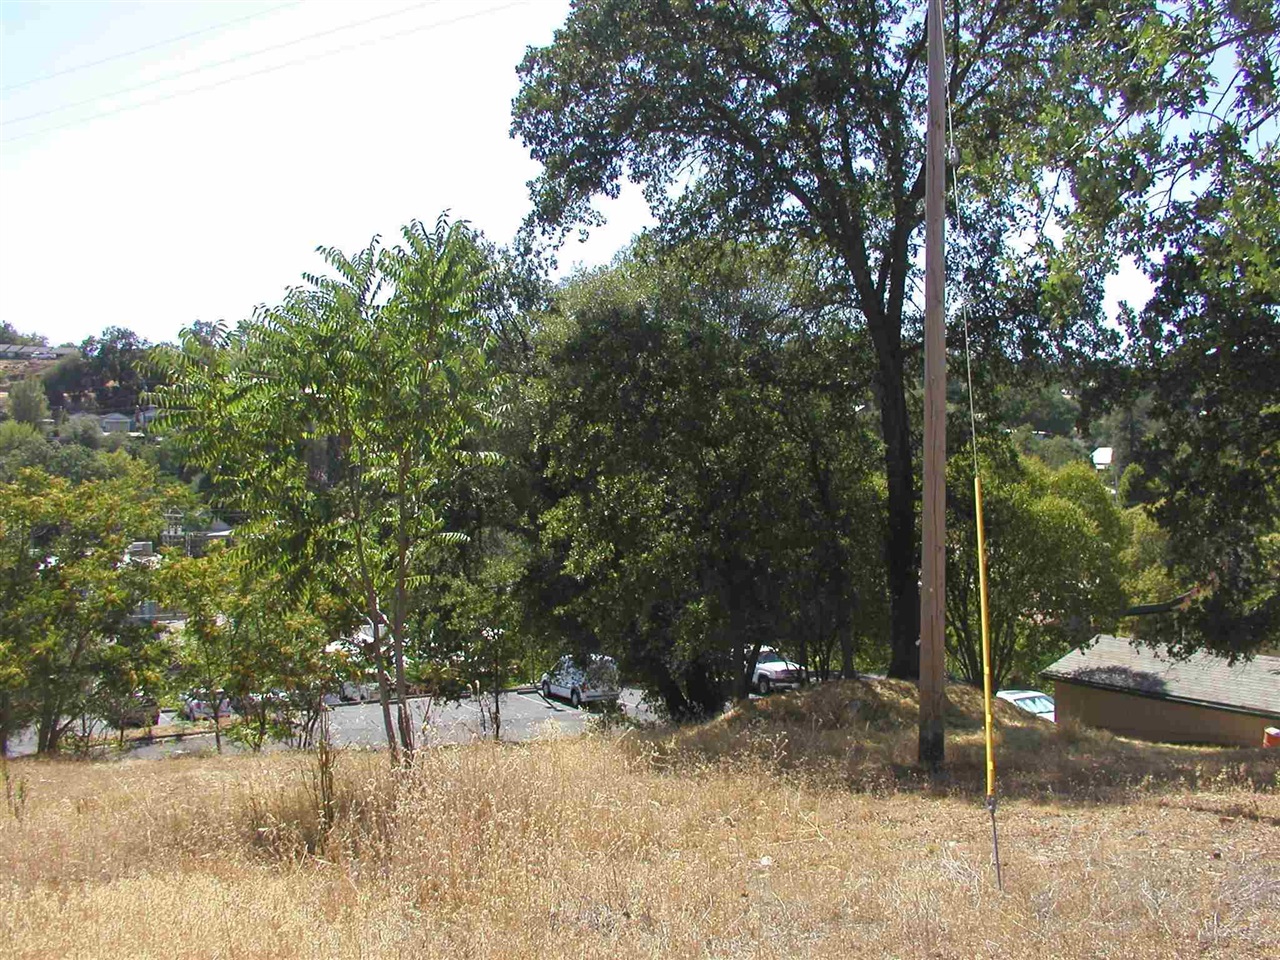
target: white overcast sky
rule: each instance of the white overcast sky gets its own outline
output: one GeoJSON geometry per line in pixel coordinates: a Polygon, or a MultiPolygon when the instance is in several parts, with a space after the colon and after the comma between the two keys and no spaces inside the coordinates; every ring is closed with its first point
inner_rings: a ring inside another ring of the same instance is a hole
{"type": "MultiPolygon", "coordinates": [[[[432,221],[443,209],[470,221],[498,243],[509,242],[529,208],[526,184],[539,170],[519,143],[509,137],[510,103],[518,88],[515,68],[528,45],[545,45],[568,12],[568,0],[306,0],[302,2],[2,2],[0,25],[0,319],[58,342],[81,340],[109,325],[126,325],[151,340],[169,339],[196,319],[238,321],[263,302],[276,302],[302,272],[323,266],[313,250],[321,243],[355,251],[378,232],[391,240],[410,218],[432,221]]],[[[583,246],[572,241],[560,256],[563,264],[607,262],[650,218],[637,188],[603,207],[611,222],[583,246]]]]}
{"type": "MultiPolygon", "coordinates": [[[[409,219],[433,220],[443,210],[470,221],[497,243],[509,242],[529,208],[526,183],[539,169],[510,133],[510,103],[518,88],[515,68],[528,45],[545,45],[568,12],[568,0],[235,0],[135,3],[76,0],[33,2],[0,1],[0,319],[58,342],[79,342],[109,325],[124,325],[155,342],[198,320],[240,321],[259,303],[275,303],[304,270],[321,269],[317,245],[359,250],[376,232],[391,240],[409,219]]],[[[638,188],[627,188],[619,200],[603,203],[610,224],[561,252],[562,265],[605,263],[650,220],[638,188]]],[[[1146,298],[1145,282],[1130,268],[1112,288],[1140,304],[1146,298]]]]}

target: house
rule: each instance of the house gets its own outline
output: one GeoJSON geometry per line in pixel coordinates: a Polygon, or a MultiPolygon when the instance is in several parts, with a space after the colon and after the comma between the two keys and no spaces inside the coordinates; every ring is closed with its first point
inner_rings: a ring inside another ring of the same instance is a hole
{"type": "Polygon", "coordinates": [[[1280,657],[1261,656],[1231,664],[1224,658],[1202,651],[1185,660],[1172,659],[1161,648],[1135,647],[1128,638],[1099,635],[1086,647],[1073,650],[1041,673],[1053,682],[1058,722],[1069,718],[1125,736],[1156,741],[1261,747],[1265,728],[1280,725],[1280,657]]]}
{"type": "Polygon", "coordinates": [[[119,413],[110,413],[99,417],[100,426],[103,433],[127,433],[131,430],[132,424],[132,420],[129,416],[119,413]]]}
{"type": "Polygon", "coordinates": [[[47,360],[56,359],[59,355],[57,350],[38,344],[32,345],[0,344],[0,359],[19,360],[47,360]]]}

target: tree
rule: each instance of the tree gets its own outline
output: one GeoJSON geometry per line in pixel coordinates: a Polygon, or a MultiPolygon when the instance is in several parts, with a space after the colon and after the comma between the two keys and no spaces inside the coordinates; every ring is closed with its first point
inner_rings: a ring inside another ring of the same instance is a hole
{"type": "MultiPolygon", "coordinates": [[[[834,288],[846,291],[873,346],[887,483],[886,562],[891,608],[891,675],[914,676],[918,667],[918,550],[908,394],[920,314],[912,296],[923,201],[924,5],[874,0],[748,0],[731,4],[697,0],[581,0],[549,46],[529,51],[519,68],[523,86],[514,103],[513,129],[545,169],[533,184],[534,222],[558,237],[574,225],[600,222],[590,203],[597,194],[615,195],[623,174],[642,184],[668,232],[757,236],[812,244],[834,288]]],[[[963,233],[949,251],[973,309],[977,349],[1031,360],[1111,354],[1119,339],[1101,323],[1102,282],[1122,250],[1143,255],[1155,245],[1143,210],[1216,151],[1224,137],[1252,135],[1274,110],[1274,15],[1265,3],[1187,3],[1185,7],[1140,0],[1098,7],[1020,2],[952,5],[949,92],[956,147],[968,184],[963,233]],[[1222,95],[1238,97],[1203,130],[1181,136],[1176,118],[1200,117],[1219,89],[1208,64],[1231,50],[1243,64],[1222,95]],[[1057,244],[1042,229],[1050,219],[1066,228],[1057,244]]]]}
{"type": "MultiPolygon", "coordinates": [[[[1280,569],[1275,546],[1280,529],[1280,194],[1280,154],[1273,154],[1240,170],[1233,180],[1205,190],[1185,214],[1173,249],[1155,272],[1159,286],[1141,314],[1130,314],[1129,392],[1141,390],[1148,396],[1154,424],[1137,451],[1153,515],[1167,535],[1165,579],[1188,587],[1160,599],[1175,601],[1163,616],[1144,619],[1139,628],[1148,639],[1166,641],[1178,653],[1206,647],[1229,657],[1251,654],[1280,635],[1280,569]]],[[[1111,395],[1112,402],[1124,404],[1124,396],[1111,395]]]]}
{"type": "Polygon", "coordinates": [[[334,249],[321,249],[336,277],[309,276],[277,308],[261,311],[232,334],[184,331],[181,349],[159,350],[156,358],[171,383],[154,394],[190,461],[209,473],[219,500],[249,519],[242,540],[261,567],[279,569],[288,585],[317,581],[370,621],[374,637],[365,651],[378,673],[384,722],[394,761],[413,752],[413,733],[404,663],[411,595],[432,545],[455,535],[444,529],[441,490],[461,463],[486,458],[471,445],[478,429],[497,413],[496,380],[485,355],[489,327],[478,306],[491,264],[468,227],[440,218],[432,229],[416,222],[402,230],[403,245],[384,249],[378,240],[352,258],[334,249]],[[398,699],[397,721],[391,722],[388,663],[398,699]]]}
{"type": "Polygon", "coordinates": [[[216,548],[201,556],[170,556],[165,558],[156,577],[159,595],[164,605],[182,611],[184,618],[179,645],[181,672],[188,689],[199,698],[212,703],[215,746],[220,754],[222,745],[221,716],[223,696],[241,659],[241,651],[235,642],[236,636],[228,617],[240,576],[239,559],[234,552],[216,548]]]}
{"type": "MultiPolygon", "coordinates": [[[[1034,461],[1011,460],[1007,452],[984,465],[984,515],[987,544],[992,674],[997,689],[1013,677],[1030,683],[1045,665],[1117,621],[1125,606],[1120,557],[1126,532],[1119,511],[1089,464],[1076,464],[1052,472],[1034,461]]],[[[950,505],[947,584],[948,653],[964,680],[981,685],[983,673],[975,517],[970,459],[957,455],[949,466],[950,505]]]]}
{"type": "Polygon", "coordinates": [[[837,647],[850,670],[854,635],[877,632],[878,566],[864,562],[882,498],[869,466],[876,447],[855,412],[867,380],[841,338],[828,335],[836,308],[805,304],[806,282],[798,266],[748,247],[652,251],[643,242],[617,265],[567,284],[535,338],[541,365],[529,391],[535,406],[535,445],[545,458],[546,506],[542,513],[542,546],[549,563],[529,565],[545,592],[544,603],[568,617],[557,627],[578,654],[606,650],[665,703],[671,716],[685,718],[719,711],[726,697],[747,696],[756,649],[781,643],[801,658],[837,647]]]}
{"type": "Polygon", "coordinates": [[[44,421],[49,415],[49,408],[40,378],[31,376],[11,385],[9,392],[9,404],[11,417],[17,422],[26,424],[37,429],[41,429],[44,421]]]}
{"type": "MultiPolygon", "coordinates": [[[[154,370],[148,359],[150,344],[127,328],[113,326],[105,329],[100,337],[88,337],[80,347],[83,367],[80,375],[92,391],[97,409],[106,412],[116,412],[131,415],[138,406],[142,395],[153,384],[151,375],[154,370]]],[[[78,369],[68,370],[68,376],[74,375],[78,369]]]]}
{"type": "Polygon", "coordinates": [[[452,646],[442,661],[453,665],[456,678],[474,688],[495,741],[501,738],[501,693],[515,680],[522,680],[517,671],[528,666],[533,639],[526,633],[519,589],[528,562],[527,546],[521,539],[496,529],[472,540],[482,540],[455,572],[442,578],[442,594],[439,605],[445,614],[437,626],[433,652],[439,657],[443,646],[452,646]]]}
{"type": "Polygon", "coordinates": [[[12,481],[23,468],[37,467],[46,468],[53,455],[53,450],[41,431],[31,425],[11,420],[0,422],[0,482],[12,481]]]}
{"type": "Polygon", "coordinates": [[[89,449],[96,449],[102,444],[103,434],[100,422],[96,416],[83,414],[70,417],[60,434],[73,442],[89,449]]]}
{"type": "Polygon", "coordinates": [[[31,345],[42,346],[47,345],[47,338],[37,334],[20,334],[15,327],[7,321],[0,321],[0,343],[18,345],[31,345]]]}
{"type": "Polygon", "coordinates": [[[3,553],[3,582],[0,586],[0,657],[6,665],[0,676],[0,746],[12,730],[34,720],[40,753],[55,753],[72,717],[85,712],[97,689],[103,662],[113,658],[112,648],[139,648],[156,639],[150,625],[133,617],[136,607],[149,596],[150,569],[127,560],[125,549],[130,540],[159,530],[165,490],[147,468],[133,463],[116,477],[74,484],[36,469],[22,470],[12,482],[0,484],[0,549],[3,553]]]}
{"type": "Polygon", "coordinates": [[[258,752],[269,737],[310,746],[326,695],[337,690],[341,682],[338,658],[329,652],[330,645],[354,633],[356,626],[349,610],[321,595],[290,596],[278,574],[263,575],[242,570],[237,586],[226,599],[227,642],[233,653],[225,688],[243,718],[232,732],[258,752]]]}
{"type": "Polygon", "coordinates": [[[44,388],[51,406],[60,409],[96,409],[97,404],[93,389],[93,378],[89,365],[77,352],[62,357],[43,373],[44,388]]]}

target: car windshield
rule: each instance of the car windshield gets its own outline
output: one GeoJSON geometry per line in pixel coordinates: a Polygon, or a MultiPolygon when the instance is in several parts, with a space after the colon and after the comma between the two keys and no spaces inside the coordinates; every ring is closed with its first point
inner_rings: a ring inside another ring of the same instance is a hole
{"type": "Polygon", "coordinates": [[[776,651],[769,650],[760,652],[757,663],[785,663],[784,658],[776,651]]]}
{"type": "Polygon", "coordinates": [[[1055,704],[1051,697],[1044,695],[1036,695],[1027,697],[1019,698],[1015,703],[1020,707],[1036,714],[1052,712],[1055,708],[1055,704]]]}

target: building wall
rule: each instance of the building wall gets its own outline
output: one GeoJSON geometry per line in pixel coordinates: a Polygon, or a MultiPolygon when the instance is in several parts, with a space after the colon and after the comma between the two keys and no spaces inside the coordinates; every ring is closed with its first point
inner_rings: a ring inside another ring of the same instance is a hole
{"type": "Polygon", "coordinates": [[[1127,694],[1056,680],[1055,685],[1056,718],[1059,722],[1068,718],[1124,736],[1156,741],[1179,743],[1210,743],[1235,746],[1261,746],[1265,727],[1280,725],[1276,719],[1127,694]]]}

